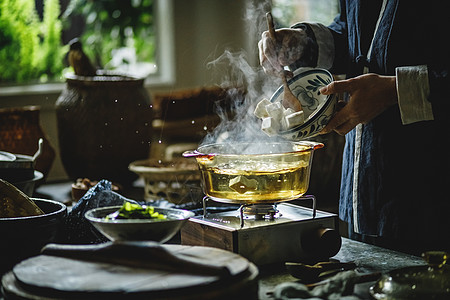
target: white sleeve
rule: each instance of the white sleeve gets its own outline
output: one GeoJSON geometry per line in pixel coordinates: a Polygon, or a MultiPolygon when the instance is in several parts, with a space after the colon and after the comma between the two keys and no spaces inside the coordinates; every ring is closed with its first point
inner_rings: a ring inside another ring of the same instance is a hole
{"type": "Polygon", "coordinates": [[[431,103],[427,99],[430,93],[429,86],[427,65],[419,65],[421,66],[396,67],[397,90],[398,100],[403,125],[414,123],[419,121],[434,120],[431,103]]]}

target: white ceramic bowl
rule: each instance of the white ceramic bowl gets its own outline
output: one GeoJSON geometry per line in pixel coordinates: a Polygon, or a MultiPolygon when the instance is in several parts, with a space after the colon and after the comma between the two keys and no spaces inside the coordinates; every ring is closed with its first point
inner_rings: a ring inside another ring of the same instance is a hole
{"type": "MultiPolygon", "coordinates": [[[[322,95],[319,91],[320,88],[327,85],[333,81],[331,73],[323,69],[309,69],[295,74],[293,78],[288,81],[289,86],[292,92],[300,102],[304,112],[305,122],[302,124],[281,132],[280,130],[279,135],[286,139],[295,141],[304,139],[315,136],[322,130],[332,117],[336,109],[337,99],[337,95],[322,95]]],[[[282,101],[284,89],[282,85],[272,96],[270,102],[282,101]]]]}
{"type": "Polygon", "coordinates": [[[153,241],[163,243],[171,239],[181,228],[185,224],[189,218],[194,216],[193,212],[185,210],[170,208],[164,208],[154,207],[155,211],[166,215],[167,219],[163,220],[145,219],[128,219],[106,220],[105,217],[109,214],[114,212],[121,208],[121,206],[110,206],[92,209],[86,212],[85,216],[97,230],[109,239],[113,241],[153,241]]]}

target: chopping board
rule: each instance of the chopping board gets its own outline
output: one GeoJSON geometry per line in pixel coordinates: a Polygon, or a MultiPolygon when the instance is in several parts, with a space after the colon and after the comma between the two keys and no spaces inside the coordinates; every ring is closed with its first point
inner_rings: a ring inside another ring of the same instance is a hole
{"type": "MultiPolygon", "coordinates": [[[[2,278],[2,287],[5,297],[28,299],[97,299],[105,297],[116,299],[225,299],[238,295],[251,299],[257,299],[257,285],[256,278],[258,274],[257,268],[250,262],[241,256],[228,251],[209,247],[173,245],[158,245],[158,247],[168,253],[170,260],[176,262],[160,264],[161,261],[167,261],[167,257],[161,257],[160,253],[148,251],[148,255],[143,255],[146,251],[145,247],[139,246],[136,252],[132,246],[112,254],[104,251],[104,245],[100,246],[88,246],[88,252],[85,246],[76,247],[68,246],[62,251],[43,251],[43,254],[25,260],[18,264],[2,278]],[[123,257],[130,256],[126,259],[120,259],[117,253],[123,257]]],[[[107,246],[115,251],[113,242],[107,246]]]]}

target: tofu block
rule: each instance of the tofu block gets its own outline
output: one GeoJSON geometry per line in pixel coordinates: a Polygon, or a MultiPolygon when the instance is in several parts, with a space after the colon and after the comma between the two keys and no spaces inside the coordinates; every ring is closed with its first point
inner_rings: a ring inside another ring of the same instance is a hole
{"type": "Polygon", "coordinates": [[[261,119],[269,116],[267,112],[266,107],[268,105],[272,103],[267,99],[265,98],[259,102],[256,107],[254,111],[254,115],[261,119]]]}
{"type": "Polygon", "coordinates": [[[269,136],[273,136],[277,135],[280,129],[280,122],[271,117],[266,117],[268,118],[263,118],[261,126],[262,131],[266,133],[269,136]]]}
{"type": "Polygon", "coordinates": [[[299,111],[285,116],[286,127],[289,128],[291,128],[295,126],[303,124],[305,120],[303,111],[299,111]]]}
{"type": "Polygon", "coordinates": [[[284,114],[285,116],[295,113],[296,111],[291,108],[288,108],[284,110],[284,114]]]}
{"type": "Polygon", "coordinates": [[[270,104],[266,106],[266,110],[269,116],[270,117],[271,117],[280,123],[282,118],[284,117],[284,108],[281,103],[282,102],[273,102],[275,103],[270,103],[270,104]]]}
{"type": "Polygon", "coordinates": [[[229,132],[224,132],[220,134],[219,135],[217,138],[216,142],[218,143],[222,143],[226,142],[229,137],[229,132]]]}
{"type": "Polygon", "coordinates": [[[238,175],[240,176],[235,177],[229,181],[229,187],[239,193],[242,194],[248,191],[255,190],[257,189],[257,180],[253,179],[249,179],[244,176],[238,175]]]}

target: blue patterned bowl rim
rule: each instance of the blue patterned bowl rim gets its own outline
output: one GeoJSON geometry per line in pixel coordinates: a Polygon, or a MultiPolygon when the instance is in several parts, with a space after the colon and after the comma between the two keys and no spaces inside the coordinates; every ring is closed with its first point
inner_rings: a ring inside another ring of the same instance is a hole
{"type": "MultiPolygon", "coordinates": [[[[294,127],[288,130],[284,131],[280,131],[280,134],[287,134],[295,132],[303,129],[309,126],[318,117],[326,110],[327,110],[329,106],[332,102],[334,95],[327,95],[325,103],[320,109],[313,112],[313,116],[308,118],[303,124],[294,127]]],[[[307,76],[311,74],[324,74],[328,76],[332,81],[333,79],[332,74],[328,71],[324,69],[313,69],[304,71],[297,74],[292,78],[288,82],[289,85],[303,77],[307,76]]],[[[273,102],[277,99],[284,90],[283,86],[280,86],[271,97],[270,101],[273,102]]]]}

